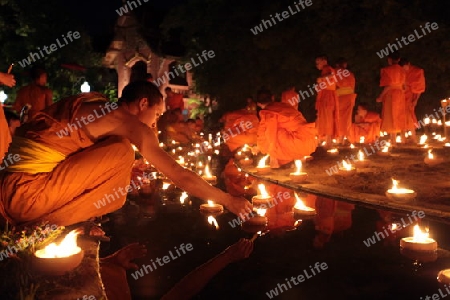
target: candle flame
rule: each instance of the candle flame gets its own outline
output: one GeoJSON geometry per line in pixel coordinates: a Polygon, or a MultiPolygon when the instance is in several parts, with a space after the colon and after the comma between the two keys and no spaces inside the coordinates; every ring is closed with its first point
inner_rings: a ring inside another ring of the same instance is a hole
{"type": "Polygon", "coordinates": [[[354,149],[355,147],[352,143],[350,146],[351,149],[354,149]]]}
{"type": "Polygon", "coordinates": [[[400,135],[399,135],[397,136],[396,137],[396,143],[401,143],[402,141],[402,139],[400,135]]]}
{"type": "Polygon", "coordinates": [[[131,144],[132,148],[135,152],[139,151],[137,147],[136,146],[132,144],[132,146],[131,144]]]}
{"type": "Polygon", "coordinates": [[[429,123],[430,125],[430,118],[428,117],[424,119],[424,123],[428,125],[429,123]]]}
{"type": "Polygon", "coordinates": [[[208,177],[212,177],[212,175],[209,168],[209,167],[208,163],[205,167],[204,172],[205,175],[203,176],[208,177]]]}
{"type": "Polygon", "coordinates": [[[244,151],[245,152],[250,150],[250,147],[246,144],[245,144],[242,149],[242,151],[244,151]]]}
{"type": "Polygon", "coordinates": [[[428,151],[428,158],[430,159],[434,159],[434,156],[431,149],[429,150],[428,151]]]}
{"type": "Polygon", "coordinates": [[[344,169],[348,171],[352,170],[352,165],[348,163],[344,160],[342,161],[343,167],[344,169]]]}
{"type": "Polygon", "coordinates": [[[188,196],[186,192],[183,192],[181,196],[180,197],[180,203],[183,204],[184,204],[185,200],[188,196]]]}
{"type": "Polygon", "coordinates": [[[423,232],[419,226],[419,225],[416,224],[413,229],[413,242],[420,243],[424,243],[429,238],[429,234],[426,229],[426,232],[423,232]]]}
{"type": "Polygon", "coordinates": [[[398,191],[398,183],[400,182],[396,181],[398,180],[392,179],[392,185],[393,183],[392,189],[394,192],[398,191]]]}
{"type": "Polygon", "coordinates": [[[184,165],[185,163],[184,157],[180,156],[179,157],[179,158],[177,162],[179,163],[177,164],[184,165]]]}
{"type": "Polygon", "coordinates": [[[268,192],[267,192],[264,184],[258,184],[258,188],[261,196],[265,197],[269,197],[269,196],[268,192]]]}
{"type": "Polygon", "coordinates": [[[207,200],[208,205],[210,206],[214,205],[214,202],[211,200],[207,200]]]}
{"type": "Polygon", "coordinates": [[[419,144],[423,145],[423,143],[424,145],[428,137],[426,134],[423,134],[420,138],[419,144]]]}
{"type": "Polygon", "coordinates": [[[365,142],[365,138],[366,137],[362,136],[361,135],[359,143],[362,144],[365,142]]]}
{"type": "Polygon", "coordinates": [[[258,163],[257,167],[260,168],[264,168],[266,166],[266,162],[269,156],[270,155],[267,155],[263,157],[258,163]]]}
{"type": "Polygon", "coordinates": [[[297,194],[298,193],[294,193],[296,199],[296,203],[294,207],[294,208],[298,210],[309,211],[313,211],[314,209],[305,205],[303,201],[297,194]]]}
{"type": "Polygon", "coordinates": [[[295,160],[296,171],[295,174],[299,174],[301,173],[302,165],[302,161],[300,160],[295,160]]]}
{"type": "Polygon", "coordinates": [[[168,188],[171,184],[172,183],[163,182],[163,187],[162,188],[163,190],[167,190],[168,188]]]}
{"type": "Polygon", "coordinates": [[[57,258],[68,257],[77,254],[81,251],[81,248],[77,246],[77,235],[80,233],[75,230],[70,231],[65,237],[59,244],[53,243],[40,250],[37,250],[35,254],[37,257],[44,258],[57,258]]]}
{"type": "Polygon", "coordinates": [[[387,153],[389,151],[389,147],[388,146],[384,146],[386,147],[383,147],[382,151],[383,153],[387,153]]]}
{"type": "Polygon", "coordinates": [[[365,158],[363,152],[360,150],[359,149],[358,156],[358,160],[360,161],[364,161],[365,158]]]}
{"type": "Polygon", "coordinates": [[[264,217],[266,213],[267,209],[263,209],[259,208],[257,209],[256,210],[256,211],[258,215],[259,216],[264,217]]]}
{"type": "Polygon", "coordinates": [[[207,220],[209,224],[214,226],[216,230],[220,228],[219,227],[217,220],[212,216],[208,216],[208,219],[207,220]]]}

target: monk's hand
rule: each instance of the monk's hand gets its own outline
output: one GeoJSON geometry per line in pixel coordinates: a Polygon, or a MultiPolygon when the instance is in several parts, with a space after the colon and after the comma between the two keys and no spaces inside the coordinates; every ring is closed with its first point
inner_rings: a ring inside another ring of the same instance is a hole
{"type": "Polygon", "coordinates": [[[230,262],[235,262],[249,257],[249,256],[253,250],[253,242],[247,239],[240,239],[238,242],[230,246],[225,250],[224,251],[224,256],[225,254],[228,258],[230,262]]]}
{"type": "Polygon", "coordinates": [[[1,73],[0,74],[0,83],[9,87],[11,87],[15,86],[16,82],[13,74],[1,73]]]}
{"type": "Polygon", "coordinates": [[[234,197],[230,195],[229,196],[229,200],[228,198],[226,205],[225,203],[226,208],[232,212],[234,214],[239,216],[241,214],[248,214],[252,212],[253,211],[253,207],[251,203],[247,200],[245,198],[239,197],[234,197]]]}

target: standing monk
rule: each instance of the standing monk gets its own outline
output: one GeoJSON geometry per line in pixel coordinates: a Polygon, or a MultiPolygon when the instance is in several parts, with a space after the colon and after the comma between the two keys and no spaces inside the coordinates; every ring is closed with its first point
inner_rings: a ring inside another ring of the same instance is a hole
{"type": "Polygon", "coordinates": [[[318,92],[315,105],[317,112],[316,127],[319,135],[319,139],[324,138],[328,147],[330,147],[332,143],[332,139],[338,135],[339,117],[339,106],[338,97],[336,91],[336,83],[335,70],[328,65],[328,60],[326,56],[322,55],[317,57],[315,61],[317,69],[321,71],[321,75],[317,80],[318,92]]]}
{"type": "Polygon", "coordinates": [[[211,199],[224,205],[235,214],[251,212],[252,206],[246,199],[233,197],[210,185],[193,172],[182,167],[160,148],[155,128],[157,120],[164,111],[163,97],[157,88],[151,83],[143,81],[135,81],[126,86],[118,103],[110,103],[103,95],[96,93],[86,93],[61,100],[37,114],[17,130],[8,153],[18,155],[21,159],[0,172],[0,213],[14,225],[34,224],[44,221],[65,226],[73,224],[117,210],[125,203],[127,193],[133,189],[130,185],[131,169],[134,162],[134,152],[130,144],[135,144],[139,151],[149,162],[173,181],[175,185],[195,196],[205,200],[211,199]],[[101,205],[96,205],[101,198],[108,200],[101,205]]]}
{"type": "MultiPolygon", "coordinates": [[[[3,110],[2,104],[0,102],[0,164],[2,163],[4,155],[7,151],[10,143],[11,141],[11,136],[9,126],[3,110]]],[[[14,86],[16,82],[15,81],[14,76],[11,74],[4,73],[0,73],[0,83],[9,87],[10,87],[14,86]]]]}
{"type": "Polygon", "coordinates": [[[20,89],[17,94],[16,100],[13,107],[18,113],[26,105],[30,105],[28,112],[28,118],[31,118],[33,115],[49,106],[53,103],[52,100],[52,91],[46,87],[47,81],[47,74],[44,68],[33,66],[30,71],[30,75],[32,82],[28,85],[20,89]]]}
{"type": "Polygon", "coordinates": [[[337,92],[339,100],[339,129],[338,134],[341,142],[343,142],[345,135],[348,139],[348,137],[352,123],[352,119],[353,109],[355,104],[356,94],[354,93],[355,85],[355,79],[354,74],[347,69],[347,61],[343,58],[339,58],[336,67],[336,71],[339,75],[341,73],[348,76],[342,76],[337,79],[337,85],[338,87],[337,92]]]}
{"type": "Polygon", "coordinates": [[[389,66],[381,69],[380,82],[380,86],[384,88],[382,92],[376,101],[383,103],[382,114],[382,119],[381,130],[390,133],[391,143],[396,144],[396,134],[406,130],[406,111],[404,87],[406,76],[404,69],[398,65],[400,58],[399,53],[395,52],[389,55],[388,60],[389,66]]]}
{"type": "Polygon", "coordinates": [[[184,109],[184,103],[183,96],[182,94],[174,93],[170,87],[166,87],[165,90],[167,96],[166,99],[166,110],[170,111],[171,110],[180,109],[182,112],[184,109]]]}
{"type": "Polygon", "coordinates": [[[402,66],[406,73],[405,89],[406,109],[406,116],[407,130],[410,130],[412,133],[412,138],[414,142],[417,142],[416,137],[416,128],[417,120],[415,112],[415,108],[417,104],[418,100],[420,96],[425,90],[426,85],[425,83],[424,70],[415,66],[411,65],[408,59],[402,58],[399,64],[402,66]]]}

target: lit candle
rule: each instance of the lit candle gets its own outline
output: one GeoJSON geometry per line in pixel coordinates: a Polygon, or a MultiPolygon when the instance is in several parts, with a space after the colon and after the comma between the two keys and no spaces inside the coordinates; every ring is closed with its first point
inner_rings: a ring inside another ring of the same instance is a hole
{"type": "Polygon", "coordinates": [[[272,206],[273,200],[274,200],[272,196],[270,196],[266,190],[265,185],[263,184],[258,184],[258,186],[259,194],[255,196],[252,197],[252,203],[255,208],[260,208],[261,206],[265,206],[266,209],[268,206],[272,206]]]}
{"type": "Polygon", "coordinates": [[[400,239],[400,246],[401,248],[413,251],[437,251],[437,243],[434,239],[430,238],[428,232],[424,232],[420,229],[419,225],[415,225],[413,229],[413,237],[408,237],[400,239]]]}
{"type": "Polygon", "coordinates": [[[424,159],[424,163],[430,166],[434,166],[439,164],[443,162],[443,158],[441,157],[435,157],[430,148],[427,155],[424,159]]]}
{"type": "Polygon", "coordinates": [[[301,183],[305,181],[307,177],[307,173],[301,171],[302,167],[302,163],[301,160],[295,160],[296,171],[292,173],[289,174],[290,179],[295,183],[301,183]]]}
{"type": "Polygon", "coordinates": [[[184,157],[180,156],[179,155],[178,160],[175,161],[180,165],[183,166],[185,165],[185,161],[184,157]]]}
{"type": "Polygon", "coordinates": [[[185,201],[187,197],[188,199],[188,196],[186,192],[185,193],[184,191],[180,197],[180,203],[183,204],[184,204],[185,201]]]}
{"type": "Polygon", "coordinates": [[[222,212],[223,210],[223,206],[219,204],[215,204],[213,201],[209,200],[207,202],[209,203],[205,204],[201,204],[200,206],[200,210],[203,211],[211,213],[215,213],[222,212]]]}
{"type": "Polygon", "coordinates": [[[350,148],[353,149],[356,147],[352,144],[350,144],[350,148]]]}
{"type": "Polygon", "coordinates": [[[205,169],[204,170],[205,174],[202,177],[203,179],[212,185],[215,185],[217,182],[217,177],[211,174],[209,169],[209,165],[206,165],[205,169]]]}
{"type": "Polygon", "coordinates": [[[337,148],[334,148],[327,150],[327,153],[332,156],[338,156],[339,154],[339,152],[337,148]]]}
{"type": "Polygon", "coordinates": [[[268,166],[266,166],[266,162],[269,157],[269,155],[265,155],[258,163],[257,168],[257,173],[262,174],[266,174],[270,172],[270,167],[268,166]]]}
{"type": "Polygon", "coordinates": [[[338,174],[342,176],[348,176],[356,174],[356,168],[354,167],[349,163],[348,163],[344,160],[342,160],[342,166],[340,167],[339,168],[338,174]]]}
{"type": "Polygon", "coordinates": [[[359,142],[360,144],[364,144],[365,142],[365,137],[363,136],[361,136],[359,142]]]}
{"type": "Polygon", "coordinates": [[[358,167],[366,167],[368,165],[369,161],[365,159],[364,152],[363,154],[362,150],[359,150],[358,153],[357,158],[358,156],[358,160],[355,161],[355,165],[358,167]]]}
{"type": "Polygon", "coordinates": [[[256,209],[256,215],[246,221],[247,224],[249,225],[260,226],[264,226],[266,225],[268,220],[266,216],[265,215],[267,210],[265,209],[256,209]]]}
{"type": "Polygon", "coordinates": [[[301,217],[306,216],[312,216],[316,215],[316,210],[313,208],[306,206],[302,200],[298,197],[297,193],[294,193],[296,199],[296,203],[294,207],[294,212],[297,216],[301,217]]]}
{"type": "Polygon", "coordinates": [[[426,141],[428,138],[429,137],[425,134],[423,134],[420,138],[419,143],[420,145],[424,145],[426,141]]]}
{"type": "Polygon", "coordinates": [[[404,188],[398,188],[398,183],[400,183],[396,180],[392,179],[393,184],[392,188],[387,190],[386,195],[389,199],[394,200],[400,202],[406,202],[415,198],[417,193],[413,190],[404,188]]]}

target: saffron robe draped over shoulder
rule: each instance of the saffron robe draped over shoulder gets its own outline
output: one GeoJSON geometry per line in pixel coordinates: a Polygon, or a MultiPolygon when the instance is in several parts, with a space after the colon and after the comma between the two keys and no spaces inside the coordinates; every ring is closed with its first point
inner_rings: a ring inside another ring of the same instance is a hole
{"type": "Polygon", "coordinates": [[[381,99],[383,104],[382,113],[382,121],[381,130],[390,133],[397,133],[407,129],[406,116],[406,109],[404,87],[406,77],[404,69],[396,64],[381,69],[380,86],[388,89],[387,91],[381,99]]]}
{"type": "Polygon", "coordinates": [[[0,213],[10,222],[15,225],[33,224],[46,221],[52,224],[67,226],[76,223],[117,210],[124,204],[127,195],[121,191],[129,186],[132,166],[134,161],[134,153],[128,140],[113,136],[97,141],[92,141],[82,128],[83,124],[75,117],[82,103],[88,101],[99,104],[99,109],[95,111],[96,118],[102,117],[101,108],[107,100],[103,95],[96,93],[86,93],[61,100],[53,105],[38,113],[26,123],[16,130],[16,135],[40,144],[65,156],[51,171],[35,173],[0,171],[0,213]]]}
{"type": "Polygon", "coordinates": [[[342,137],[350,135],[349,134],[352,123],[353,108],[354,108],[356,96],[358,96],[354,93],[355,85],[355,79],[354,74],[346,69],[338,69],[336,73],[342,75],[336,77],[338,87],[337,91],[339,102],[339,117],[338,136],[342,137]],[[342,76],[344,70],[345,70],[350,74],[347,76],[342,76]]]}
{"type": "Polygon", "coordinates": [[[315,107],[317,111],[316,127],[318,132],[319,137],[327,135],[326,136],[336,137],[338,135],[339,121],[339,102],[336,90],[336,85],[335,70],[329,66],[324,66],[321,73],[321,77],[328,76],[326,79],[322,79],[322,83],[318,84],[319,91],[317,95],[315,107]]]}
{"type": "Polygon", "coordinates": [[[380,135],[381,120],[379,114],[374,112],[369,111],[363,119],[356,123],[352,124],[349,136],[348,138],[350,143],[359,143],[360,137],[364,137],[365,143],[371,143],[375,141],[380,135]]]}
{"type": "Polygon", "coordinates": [[[415,112],[415,108],[420,94],[424,92],[426,87],[424,74],[424,70],[415,66],[410,65],[408,71],[406,71],[405,94],[407,125],[408,130],[415,130],[417,122],[417,118],[415,112]]]}
{"type": "Polygon", "coordinates": [[[240,109],[242,110],[238,110],[226,113],[221,119],[224,124],[224,127],[222,131],[222,135],[226,144],[232,152],[246,144],[251,145],[255,145],[257,142],[257,136],[259,124],[259,121],[256,115],[256,112],[245,109],[240,109]]]}
{"type": "Polygon", "coordinates": [[[9,145],[11,142],[11,136],[9,128],[4,112],[3,107],[2,108],[0,104],[0,165],[1,163],[5,153],[7,152],[9,145]]]}
{"type": "Polygon", "coordinates": [[[304,117],[299,111],[288,104],[284,103],[278,103],[274,102],[267,105],[264,109],[260,111],[260,115],[261,119],[258,131],[257,145],[261,152],[279,160],[281,164],[297,159],[300,159],[314,152],[316,147],[316,131],[313,123],[307,123],[304,117]]]}

